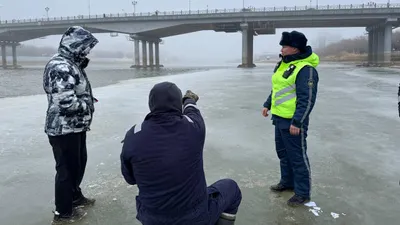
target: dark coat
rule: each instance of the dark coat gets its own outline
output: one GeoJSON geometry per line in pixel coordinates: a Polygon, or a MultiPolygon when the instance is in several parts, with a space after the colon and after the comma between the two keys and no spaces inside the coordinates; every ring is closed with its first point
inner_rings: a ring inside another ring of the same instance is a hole
{"type": "Polygon", "coordinates": [[[137,217],[144,225],[159,224],[197,224],[192,221],[200,221],[207,218],[207,189],[203,165],[203,149],[205,138],[205,125],[201,114],[193,99],[185,99],[182,107],[182,93],[173,83],[165,82],[156,85],[150,92],[149,101],[150,112],[141,125],[135,126],[127,132],[124,142],[121,157],[121,167],[123,176],[129,184],[138,186],[139,194],[136,198],[137,217]]]}

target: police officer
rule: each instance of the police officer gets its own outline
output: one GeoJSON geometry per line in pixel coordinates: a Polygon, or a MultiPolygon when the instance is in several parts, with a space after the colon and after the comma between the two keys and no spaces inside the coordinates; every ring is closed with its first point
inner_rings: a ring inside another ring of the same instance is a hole
{"type": "Polygon", "coordinates": [[[319,57],[313,52],[311,47],[307,45],[307,39],[304,34],[297,31],[283,32],[280,43],[282,47],[280,56],[281,60],[277,63],[272,76],[272,89],[271,93],[263,105],[262,115],[266,118],[270,112],[272,116],[273,125],[275,125],[275,139],[277,155],[280,161],[281,179],[278,183],[269,188],[275,192],[289,191],[294,190],[294,196],[289,199],[287,203],[291,206],[298,206],[310,201],[311,183],[311,173],[310,166],[307,154],[307,146],[306,141],[309,122],[309,116],[313,108],[316,101],[318,83],[319,79],[316,67],[319,63],[319,57]]]}

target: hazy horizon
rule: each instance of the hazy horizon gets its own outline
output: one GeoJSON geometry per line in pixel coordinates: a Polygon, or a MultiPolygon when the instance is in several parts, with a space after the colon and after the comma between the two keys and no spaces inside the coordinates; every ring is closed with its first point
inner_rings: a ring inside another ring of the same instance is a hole
{"type": "MultiPolygon", "coordinates": [[[[163,38],[164,43],[160,48],[160,56],[167,55],[170,57],[185,58],[190,57],[191,60],[203,60],[222,61],[233,60],[241,57],[241,33],[222,33],[211,31],[200,31],[198,32],[163,38]]],[[[45,7],[49,7],[49,17],[60,16],[85,15],[89,15],[89,2],[91,15],[107,13],[122,13],[126,12],[133,13],[133,8],[132,1],[128,0],[115,0],[111,2],[102,2],[75,0],[66,1],[56,0],[37,0],[35,4],[28,6],[24,0],[0,0],[0,14],[1,20],[20,19],[46,17],[45,7]]],[[[309,41],[309,45],[316,48],[318,44],[316,40],[322,35],[327,36],[327,43],[337,41],[343,38],[350,38],[365,34],[365,28],[307,28],[277,29],[275,35],[262,35],[254,37],[254,54],[257,55],[265,53],[279,53],[280,47],[278,44],[280,39],[281,33],[286,30],[297,30],[305,33],[309,41]]],[[[141,1],[137,0],[136,12],[172,11],[189,10],[189,0],[171,0],[167,2],[152,0],[141,1]]],[[[124,52],[133,51],[133,43],[127,40],[126,34],[120,34],[116,37],[111,37],[110,34],[94,34],[100,41],[95,50],[112,50],[124,52]]],[[[190,0],[191,10],[201,9],[242,8],[243,0],[237,0],[226,3],[208,0],[190,0]]],[[[256,7],[309,6],[310,0],[289,0],[284,3],[279,2],[271,2],[267,3],[261,0],[245,0],[245,7],[256,7]]],[[[44,39],[35,39],[21,43],[27,45],[58,47],[60,35],[49,36],[44,39]]],[[[366,1],[354,0],[350,2],[345,0],[319,0],[318,5],[359,4],[367,3],[366,1]]],[[[387,0],[374,1],[377,3],[387,3],[387,0]]],[[[311,5],[315,7],[317,1],[311,1],[311,5]]],[[[390,1],[394,4],[399,3],[400,1],[390,1]]]]}

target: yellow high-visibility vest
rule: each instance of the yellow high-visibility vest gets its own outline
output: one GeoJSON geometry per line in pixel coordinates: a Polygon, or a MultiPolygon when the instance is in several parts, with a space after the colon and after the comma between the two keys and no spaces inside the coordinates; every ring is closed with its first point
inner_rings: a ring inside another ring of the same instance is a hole
{"type": "MultiPolygon", "coordinates": [[[[313,52],[309,57],[300,60],[296,60],[289,63],[285,63],[282,61],[272,77],[272,82],[271,109],[271,114],[276,115],[283,118],[291,119],[295,113],[296,107],[297,96],[296,95],[296,78],[299,72],[304,66],[308,66],[315,67],[319,64],[319,57],[313,52]]],[[[310,70],[310,74],[314,71],[310,70]]]]}

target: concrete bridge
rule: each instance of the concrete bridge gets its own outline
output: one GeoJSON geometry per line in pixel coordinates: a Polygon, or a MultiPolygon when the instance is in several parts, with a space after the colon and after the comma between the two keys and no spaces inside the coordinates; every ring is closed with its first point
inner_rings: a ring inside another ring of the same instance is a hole
{"type": "Polygon", "coordinates": [[[242,62],[238,67],[254,67],[253,58],[253,39],[255,35],[275,34],[277,28],[341,27],[365,27],[369,35],[369,64],[387,64],[391,62],[391,47],[392,29],[399,26],[400,10],[400,4],[364,4],[360,5],[350,4],[348,5],[329,5],[312,8],[305,6],[227,9],[162,12],[158,11],[149,13],[123,14],[110,14],[32,19],[20,19],[1,21],[0,26],[0,41],[2,56],[2,67],[7,68],[5,53],[6,46],[11,46],[13,55],[13,67],[17,67],[17,57],[16,46],[21,42],[50,35],[62,34],[69,26],[80,25],[95,33],[121,33],[128,34],[134,43],[134,67],[160,67],[159,44],[162,38],[205,30],[213,30],[217,32],[242,32],[242,62]],[[140,58],[140,41],[142,45],[142,53],[140,58]]]}

